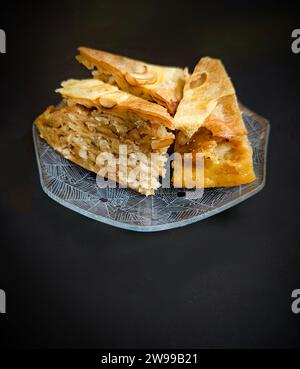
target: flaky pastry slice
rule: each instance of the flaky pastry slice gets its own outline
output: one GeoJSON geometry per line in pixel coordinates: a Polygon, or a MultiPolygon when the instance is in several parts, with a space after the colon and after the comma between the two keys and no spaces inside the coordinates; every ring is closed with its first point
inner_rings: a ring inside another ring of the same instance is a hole
{"type": "Polygon", "coordinates": [[[102,176],[118,182],[122,185],[146,195],[154,194],[155,189],[160,186],[159,177],[164,175],[165,154],[174,140],[173,129],[173,120],[165,108],[119,90],[116,86],[110,85],[96,79],[70,80],[62,83],[62,87],[57,90],[64,99],[60,107],[51,106],[40,116],[35,121],[41,136],[56,150],[66,158],[81,166],[102,176]]]}
{"type": "Polygon", "coordinates": [[[182,97],[183,89],[187,73],[185,70],[175,67],[168,67],[148,64],[144,62],[113,54],[104,51],[96,50],[80,46],[79,51],[80,55],[76,56],[77,60],[91,70],[96,69],[93,73],[94,77],[108,83],[117,85],[120,89],[129,92],[134,95],[158,104],[166,108],[172,116],[174,115],[177,107],[182,97]]]}
{"type": "Polygon", "coordinates": [[[176,129],[180,130],[190,139],[195,132],[203,125],[206,119],[212,112],[218,104],[218,100],[224,96],[233,95],[235,94],[233,86],[220,60],[204,57],[199,62],[196,66],[192,75],[188,78],[184,87],[183,99],[181,101],[178,107],[174,120],[176,129]]]}
{"type": "Polygon", "coordinates": [[[220,60],[205,57],[199,61],[193,73],[186,83],[183,98],[179,105],[174,120],[177,131],[175,145],[175,151],[181,154],[192,153],[193,157],[193,165],[184,167],[183,171],[174,171],[174,187],[185,187],[187,179],[192,179],[196,182],[195,176],[196,170],[196,154],[202,154],[204,161],[204,187],[213,187],[234,186],[249,183],[255,180],[252,157],[252,149],[247,136],[247,131],[242,118],[233,86],[220,60]]]}

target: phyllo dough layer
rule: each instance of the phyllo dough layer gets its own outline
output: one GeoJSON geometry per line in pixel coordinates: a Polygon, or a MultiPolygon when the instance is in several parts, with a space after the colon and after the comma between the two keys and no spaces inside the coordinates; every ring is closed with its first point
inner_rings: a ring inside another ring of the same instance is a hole
{"type": "Polygon", "coordinates": [[[235,186],[252,182],[255,178],[252,157],[252,149],[247,136],[247,131],[240,112],[233,86],[221,62],[207,57],[200,60],[191,76],[187,81],[184,90],[184,96],[178,107],[174,120],[177,131],[175,146],[175,152],[182,153],[192,153],[194,159],[192,167],[185,168],[183,173],[174,171],[174,183],[181,183],[185,186],[183,176],[194,178],[196,170],[196,154],[201,153],[204,158],[204,187],[212,187],[235,186]]]}
{"type": "Polygon", "coordinates": [[[172,118],[163,107],[157,105],[120,91],[117,87],[109,85],[97,80],[70,80],[61,84],[62,88],[57,90],[64,98],[63,104],[59,107],[50,106],[35,122],[43,138],[56,150],[66,158],[87,169],[120,183],[145,195],[153,194],[160,185],[159,176],[164,175],[165,154],[174,139],[172,118]],[[103,152],[109,155],[107,160],[103,160],[103,152]],[[126,146],[126,153],[119,151],[126,146]],[[115,173],[114,168],[118,169],[115,173]]]}
{"type": "Polygon", "coordinates": [[[144,62],[113,54],[104,51],[96,50],[84,47],[78,49],[81,55],[77,56],[77,60],[91,70],[96,69],[93,73],[94,77],[108,83],[117,85],[121,89],[134,95],[158,104],[163,106],[168,110],[170,114],[174,115],[177,107],[182,97],[183,89],[185,82],[187,72],[180,68],[172,67],[167,67],[149,64],[144,62]]]}

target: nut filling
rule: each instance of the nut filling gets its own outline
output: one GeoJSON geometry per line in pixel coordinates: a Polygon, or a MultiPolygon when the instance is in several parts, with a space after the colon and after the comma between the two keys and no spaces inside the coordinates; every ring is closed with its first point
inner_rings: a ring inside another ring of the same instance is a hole
{"type": "Polygon", "coordinates": [[[145,121],[133,114],[125,118],[112,114],[108,114],[95,108],[86,108],[81,105],[76,104],[71,100],[65,100],[60,108],[50,107],[37,119],[36,123],[40,131],[41,137],[45,138],[49,144],[66,158],[80,165],[85,168],[129,187],[146,195],[154,194],[154,190],[160,187],[159,176],[163,176],[165,171],[164,166],[166,159],[165,154],[175,138],[162,123],[145,121]],[[126,145],[126,162],[124,156],[120,157],[120,145],[126,145]],[[108,160],[100,160],[98,156],[103,153],[111,154],[108,160]],[[112,171],[114,164],[116,168],[116,174],[112,171]]]}

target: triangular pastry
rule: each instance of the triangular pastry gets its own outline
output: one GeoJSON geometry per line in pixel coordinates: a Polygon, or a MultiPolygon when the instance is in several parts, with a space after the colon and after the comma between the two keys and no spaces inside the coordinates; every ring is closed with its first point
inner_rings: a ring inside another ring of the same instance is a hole
{"type": "Polygon", "coordinates": [[[145,195],[151,195],[160,186],[159,177],[164,175],[165,154],[174,140],[173,129],[174,129],[173,120],[165,108],[129,94],[120,90],[116,87],[96,79],[70,80],[62,83],[62,87],[57,90],[64,99],[62,104],[58,107],[51,106],[40,116],[35,121],[42,137],[56,150],[66,158],[87,169],[108,178],[145,195]],[[126,152],[120,155],[120,145],[126,146],[126,152]],[[103,159],[102,153],[109,153],[108,160],[103,159]],[[113,165],[116,169],[115,173],[113,165]]]}
{"type": "Polygon", "coordinates": [[[176,129],[182,130],[189,139],[202,126],[205,120],[215,108],[220,98],[224,96],[233,95],[235,92],[231,82],[220,60],[219,60],[206,57],[201,59],[195,68],[193,73],[188,79],[184,87],[184,95],[176,112],[175,121],[176,129]]]}
{"type": "Polygon", "coordinates": [[[242,118],[233,86],[220,60],[206,57],[200,60],[193,73],[187,81],[184,90],[184,95],[178,107],[174,120],[177,131],[175,145],[175,151],[181,154],[188,153],[193,153],[193,165],[176,172],[176,164],[174,172],[174,185],[185,187],[184,177],[195,178],[196,166],[196,153],[202,154],[204,158],[204,187],[212,187],[235,186],[255,181],[252,158],[252,149],[247,136],[247,131],[242,118]]]}
{"type": "Polygon", "coordinates": [[[175,67],[168,67],[149,64],[144,62],[113,54],[104,51],[96,50],[80,46],[79,51],[80,55],[76,56],[77,60],[91,70],[96,69],[93,73],[94,77],[103,81],[117,86],[122,90],[165,107],[171,115],[174,115],[177,107],[182,97],[183,89],[187,73],[185,70],[175,67]]]}

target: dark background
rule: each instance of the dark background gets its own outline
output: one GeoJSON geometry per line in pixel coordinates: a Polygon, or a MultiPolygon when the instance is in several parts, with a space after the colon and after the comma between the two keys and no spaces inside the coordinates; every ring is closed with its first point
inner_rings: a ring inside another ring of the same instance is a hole
{"type": "Polygon", "coordinates": [[[0,54],[1,158],[1,212],[0,287],[7,293],[7,315],[0,314],[1,347],[22,348],[300,348],[300,316],[291,313],[291,291],[300,287],[299,199],[299,119],[300,55],[291,53],[291,30],[300,27],[299,7],[286,1],[279,5],[259,1],[227,2],[151,1],[73,1],[41,2],[34,5],[29,2],[1,4],[0,27],[7,33],[7,54],[0,54]],[[139,234],[111,227],[86,218],[59,205],[46,196],[41,189],[33,149],[31,130],[32,121],[45,107],[59,100],[53,91],[63,79],[88,76],[88,72],[73,59],[78,45],[94,47],[161,64],[193,67],[201,56],[208,55],[221,58],[232,78],[241,101],[255,111],[270,119],[272,125],[268,159],[267,185],[263,191],[240,205],[208,219],[186,227],[153,234],[139,234]]]}

